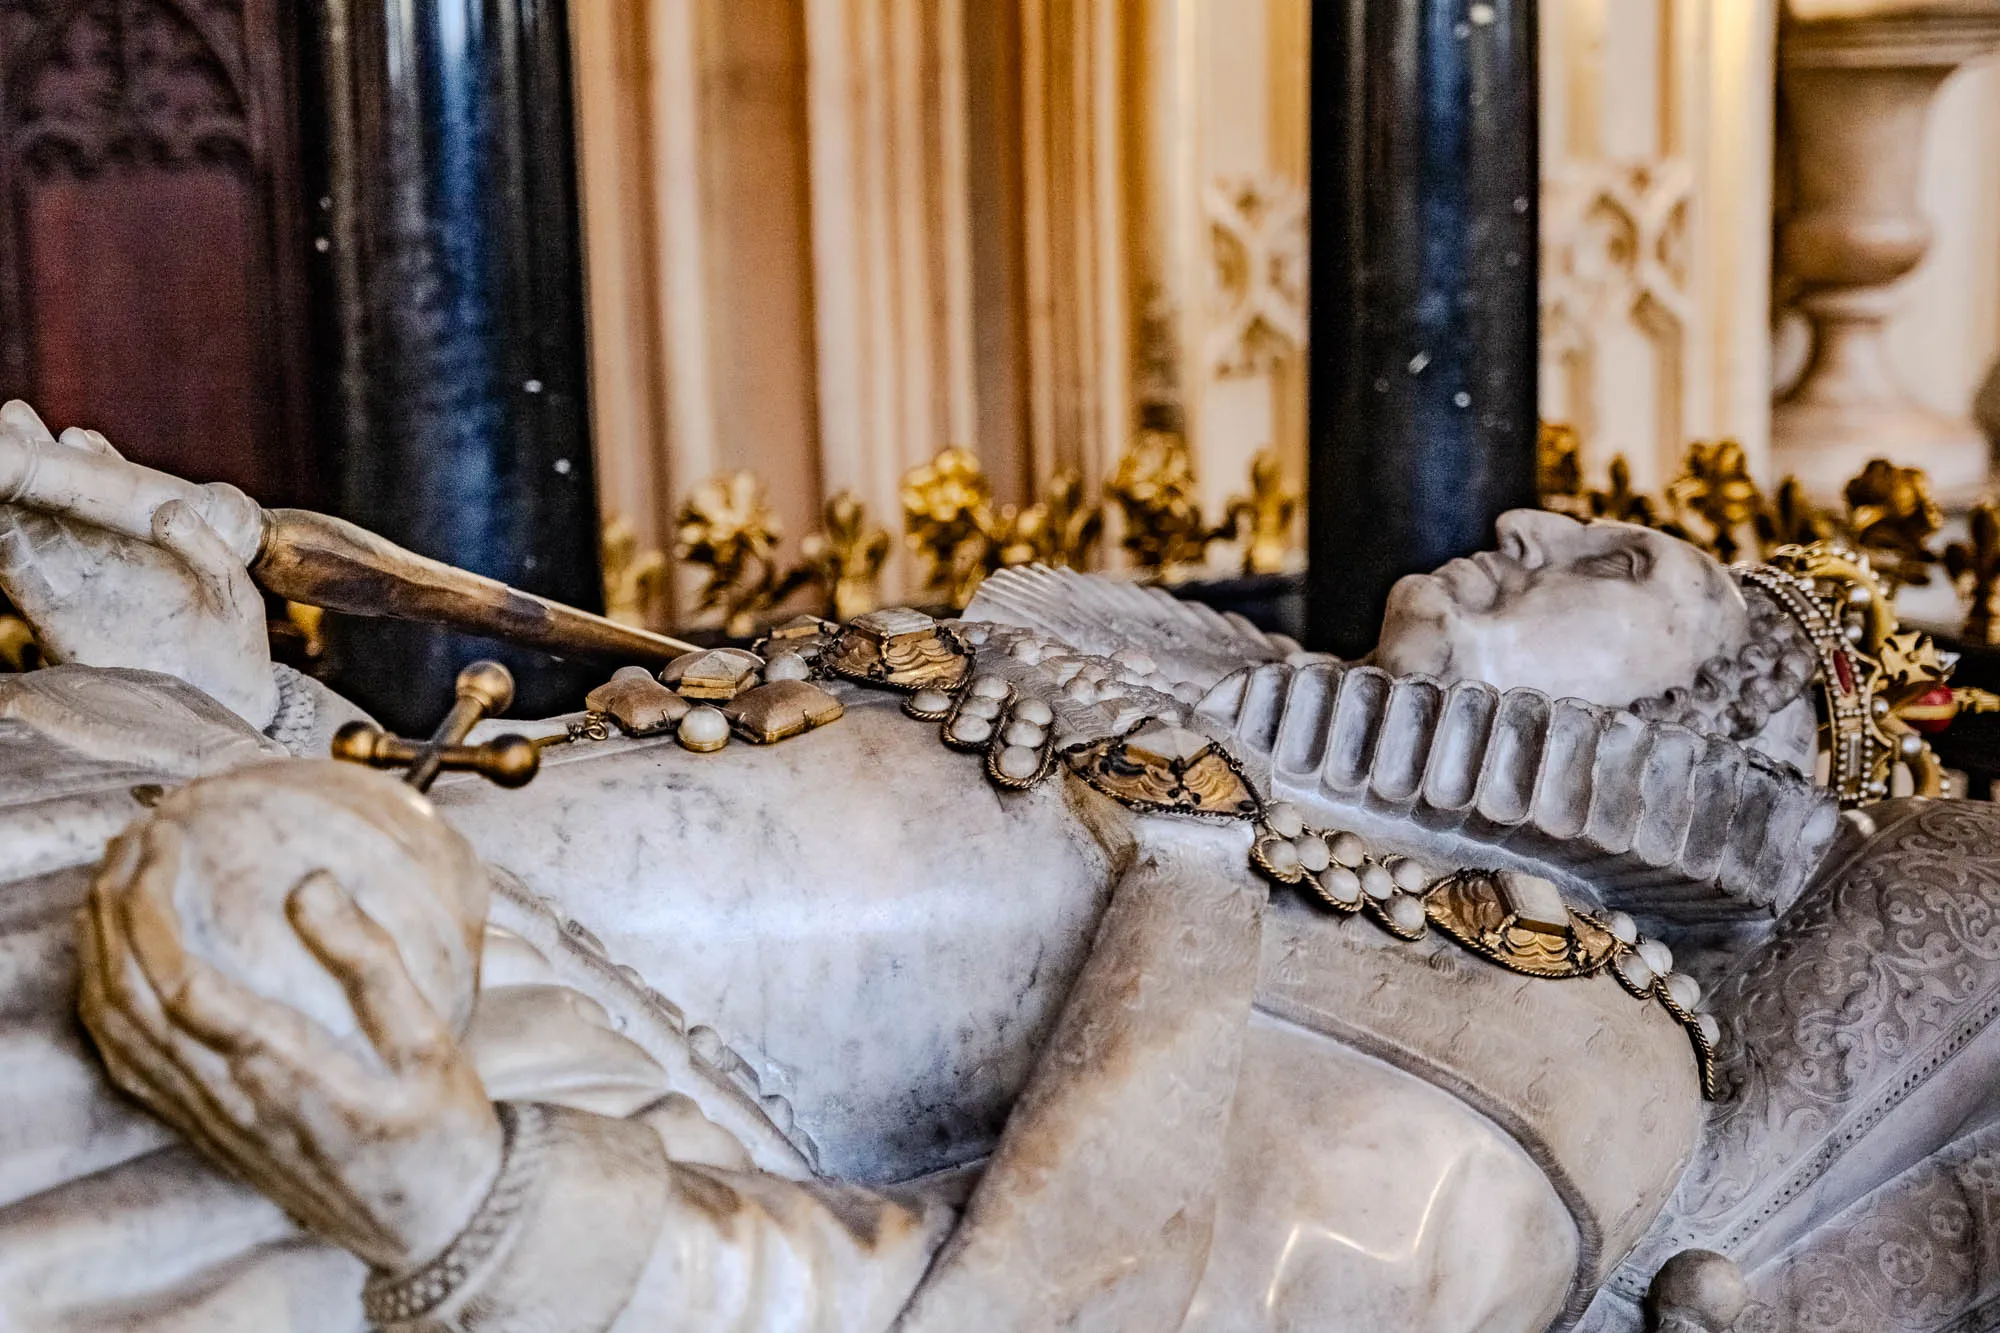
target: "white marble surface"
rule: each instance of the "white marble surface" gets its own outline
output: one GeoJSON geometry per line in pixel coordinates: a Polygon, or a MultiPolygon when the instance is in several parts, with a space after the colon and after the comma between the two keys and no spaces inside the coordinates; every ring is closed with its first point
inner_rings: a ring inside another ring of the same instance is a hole
{"type": "MultiPolygon", "coordinates": [[[[433,1063],[483,1072],[506,1094],[571,1102],[549,1123],[559,1188],[506,1226],[521,1249],[480,1295],[530,1321],[691,1329],[731,1308],[759,1328],[808,1302],[823,1327],[881,1327],[942,1236],[939,1210],[799,1179],[819,1170],[881,1183],[997,1156],[952,1250],[968,1292],[989,1281],[1025,1331],[1039,1309],[1091,1311],[1078,1327],[1157,1332],[1192,1298],[1197,1327],[1523,1327],[1569,1315],[1647,1226],[1693,1148],[1699,1113],[1685,1032],[1608,979],[1544,983],[1501,972],[1437,939],[1411,945],[1278,894],[1256,927],[1264,954],[1192,941],[1245,925],[1229,904],[1263,900],[1237,861],[1176,884],[1126,872],[1173,864],[1214,832],[1130,819],[1066,781],[1006,794],[883,695],[848,691],[848,718],[784,745],[693,756],[668,742],[614,741],[559,750],[525,793],[449,780],[437,797],[482,854],[527,882],[507,931],[486,938],[491,1006],[433,1063]],[[715,1285],[688,1299],[689,1254],[705,1280],[749,1271],[787,1275],[761,1293],[715,1285]],[[1105,921],[1107,901],[1149,882],[1148,907],[1105,921]],[[1179,1221],[1142,1245],[1154,1208],[1179,1221]]],[[[1759,1300],[1791,1300],[1773,1265],[1831,1262],[1870,1235],[1855,1210],[1911,1217],[1988,1169],[1987,898],[1979,835],[1923,870],[1917,844],[1816,873],[1817,803],[1761,788],[1740,831],[1671,780],[1710,771],[1674,733],[1605,714],[1558,737],[1551,694],[1617,705],[1687,684],[1701,664],[1741,648],[1747,613],[1715,563],[1653,532],[1519,514],[1503,524],[1506,549],[1402,586],[1384,636],[1383,665],[1527,688],[1534,696],[1404,682],[1381,696],[1412,717],[1345,736],[1331,690],[1277,688],[1267,727],[1244,705],[1212,724],[1252,743],[1245,762],[1321,823],[1451,868],[1486,855],[1612,903],[1788,913],[1771,947],[1838,998],[1861,960],[1882,1013],[1866,1025],[1779,976],[1737,974],[1717,992],[1753,1111],[1721,1116],[1675,1215],[1641,1250],[1640,1268],[1719,1217],[1759,1300]],[[1839,1150],[1817,1154],[1827,1042],[1873,1071],[1845,1091],[1894,1103],[1842,1105],[1839,1150]],[[1766,1209],[1761,1174],[1742,1165],[1799,1157],[1797,1187],[1766,1209]],[[1533,772],[1584,763],[1593,780],[1537,786],[1533,772]],[[1878,1039],[1896,1024],[1938,1027],[1936,1041],[1878,1039]]],[[[81,667],[0,689],[0,1068],[0,1314],[29,1326],[155,1328],[348,1328],[359,1266],[300,1237],[281,1211],[220,1176],[111,1094],[68,1014],[73,961],[62,935],[95,847],[168,786],[271,756],[280,746],[315,745],[337,708],[272,676],[241,568],[248,501],[125,469],[97,437],[47,433],[7,410],[0,578],[62,657],[112,667],[161,665],[195,686],[81,667]]],[[[1051,575],[989,600],[1023,629],[1007,646],[1123,653],[1114,677],[1183,708],[1240,654],[1274,678],[1321,671],[1231,622],[1051,575]]],[[[329,1239],[380,1259],[381,1226],[315,1212],[316,1192],[433,1177],[445,1151],[404,1172],[356,1168],[374,1140],[301,1158],[276,1134],[249,1171],[329,1239]]],[[[342,1110],[378,1138],[428,1126],[403,1088],[342,1110]]],[[[320,1104],[331,1074],[247,1091],[263,1125],[320,1104]]],[[[299,834],[336,862],[355,849],[323,829],[299,834]]],[[[182,1073],[223,1086],[237,1074],[190,1057],[182,1073]]],[[[1720,764],[1739,797],[1770,770],[1720,764]]],[[[1973,1300],[1991,1267],[1962,1247],[1973,1300]]],[[[463,988],[432,1003],[458,1020],[463,988]]],[[[453,1113],[492,1112],[484,1089],[453,1113]]]]}
{"type": "Polygon", "coordinates": [[[1579,1257],[1575,1223],[1545,1174],[1506,1132],[1460,1100],[1410,1073],[1265,1013],[1252,1019],[1224,1170],[1233,1187],[1224,1193],[1206,1273],[1182,1328],[1188,1333],[1268,1333],[1315,1328],[1484,1330],[1490,1333],[1543,1330],[1560,1312],[1579,1257]]]}
{"type": "MultiPolygon", "coordinates": [[[[885,695],[845,688],[850,713],[832,728],[774,747],[693,756],[673,745],[619,740],[551,752],[550,770],[519,798],[461,781],[439,791],[440,806],[486,855],[552,896],[603,940],[608,956],[635,969],[786,1098],[823,1169],[863,1179],[901,1179],[988,1152],[1075,971],[1123,851],[1120,814],[1093,836],[1059,781],[1024,795],[993,790],[973,758],[951,753],[885,695]]],[[[1411,1102],[1437,1133],[1344,1139],[1339,1171],[1301,1170],[1320,1148],[1294,1128],[1319,1084],[1283,1069],[1330,1042],[1272,1019],[1301,1050],[1265,1034],[1246,1053],[1237,1160],[1220,1206],[1229,1227],[1263,1212],[1263,1196],[1292,1189],[1291,1223],[1306,1232],[1346,1213],[1360,1181],[1425,1179],[1453,1200],[1415,1256],[1349,1256],[1336,1283],[1309,1277],[1278,1309],[1355,1322],[1389,1310],[1426,1311],[1422,1328],[1481,1328],[1494,1307],[1558,1310],[1642,1229],[1684,1163],[1700,1108],[1688,1039],[1661,1009],[1634,1001],[1607,979],[1558,984],[1511,976],[1440,941],[1410,946],[1287,897],[1260,991],[1289,1017],[1355,1040],[1354,1005],[1380,1005],[1350,991],[1358,957],[1401,966],[1371,984],[1398,998],[1385,1021],[1415,1043],[1392,1054],[1405,1068],[1384,1084],[1385,1108],[1411,1102]],[[1517,1218],[1523,1246],[1459,1253],[1446,1241],[1474,1215],[1517,1218]],[[1520,1040],[1490,1044],[1459,1006],[1476,994],[1479,1011],[1520,1040]],[[1591,1079],[1572,1087],[1575,1049],[1598,1052],[1591,1079]],[[1587,1218],[1594,1245],[1579,1252],[1575,1217],[1587,1218]],[[1561,1164],[1564,1197],[1536,1161],[1561,1164]],[[1619,1109],[1630,1099],[1650,1108],[1636,1119],[1619,1109]]],[[[1208,1279],[1216,1291],[1263,1289],[1289,1262],[1268,1218],[1221,1250],[1208,1279]]],[[[1355,1060],[1328,1066],[1330,1105],[1355,1060]]]]}
{"type": "Polygon", "coordinates": [[[692,754],[665,737],[550,749],[534,785],[507,793],[481,782],[450,780],[433,789],[439,807],[485,857],[551,898],[601,940],[607,953],[674,1001],[690,1026],[754,1063],[766,1087],[787,1097],[825,1172],[854,1180],[895,1181],[951,1166],[989,1150],[1085,953],[1111,883],[1113,859],[1071,806],[1082,797],[1059,783],[1011,794],[989,785],[976,762],[943,747],[933,727],[902,716],[897,695],[838,686],[849,713],[831,726],[766,748],[734,742],[718,754],[692,754]]]}

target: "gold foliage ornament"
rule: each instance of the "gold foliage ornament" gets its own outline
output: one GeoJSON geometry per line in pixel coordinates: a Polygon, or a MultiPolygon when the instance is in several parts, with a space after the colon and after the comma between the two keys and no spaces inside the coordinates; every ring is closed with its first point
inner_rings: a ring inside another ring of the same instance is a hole
{"type": "Polygon", "coordinates": [[[1940,559],[1928,546],[1943,525],[1943,512],[1932,497],[1928,476],[1922,469],[1898,466],[1879,458],[1870,461],[1843,489],[1849,512],[1848,522],[1857,546],[1868,553],[1877,575],[1888,582],[1891,593],[1899,585],[1921,586],[1929,583],[1928,567],[1940,559]]]}
{"type": "Polygon", "coordinates": [[[992,519],[992,490],[977,458],[968,450],[956,447],[943,450],[933,460],[906,473],[900,486],[907,542],[927,561],[926,585],[956,606],[966,603],[986,573],[991,541],[987,531],[992,519]]]}
{"type": "Polygon", "coordinates": [[[804,563],[785,569],[776,557],[783,529],[759,479],[749,471],[737,471],[708,481],[689,496],[677,521],[676,557],[707,571],[697,604],[700,613],[722,613],[725,634],[748,639],[775,608],[804,588],[817,585],[827,609],[838,617],[863,614],[876,604],[880,572],[889,550],[888,532],[872,524],[862,501],[851,491],[837,492],[823,504],[823,531],[808,536],[800,545],[804,563]]]}
{"type": "Polygon", "coordinates": [[[992,536],[997,552],[997,568],[1034,563],[1076,567],[1086,563],[1102,532],[1102,513],[1084,499],[1082,481],[1073,471],[1060,471],[1050,479],[1043,499],[1017,512],[1014,506],[1002,506],[992,536]]]}
{"type": "Polygon", "coordinates": [[[1982,502],[1973,509],[1968,520],[1968,543],[1953,543],[1945,550],[1945,568],[1969,606],[1962,636],[1967,642],[1984,646],[2000,646],[2000,509],[1990,502],[1982,502]]]}
{"type": "Polygon", "coordinates": [[[1569,424],[1544,421],[1539,424],[1537,456],[1537,490],[1542,508],[1580,519],[1594,518],[1581,460],[1581,440],[1579,432],[1569,424]]]}
{"type": "Polygon", "coordinates": [[[1538,473],[1541,507],[1580,518],[1607,518],[1637,523],[1682,537],[1725,562],[1766,558],[1781,547],[1831,541],[1868,557],[1874,582],[1891,596],[1902,586],[1928,583],[1928,567],[1941,559],[1930,547],[1944,519],[1931,494],[1928,477],[1921,469],[1897,466],[1885,459],[1874,459],[1844,487],[1845,514],[1832,513],[1809,502],[1796,478],[1786,478],[1773,494],[1766,495],[1749,474],[1747,456],[1739,443],[1729,439],[1692,442],[1681,469],[1657,501],[1632,490],[1629,465],[1621,454],[1610,460],[1610,488],[1597,490],[1584,483],[1578,432],[1565,424],[1541,424],[1538,473]]]}
{"type": "Polygon", "coordinates": [[[1176,430],[1143,429],[1122,457],[1106,491],[1120,508],[1124,522],[1123,546],[1139,568],[1159,575],[1206,563],[1208,546],[1216,541],[1241,543],[1244,574],[1282,573],[1289,550],[1289,536],[1300,505],[1300,492],[1285,481],[1276,451],[1265,448],[1252,457],[1249,494],[1232,497],[1226,504],[1223,523],[1209,528],[1196,496],[1196,481],[1187,440],[1176,430]]]}
{"type": "Polygon", "coordinates": [[[1124,521],[1123,547],[1141,569],[1164,572],[1203,562],[1211,536],[1196,498],[1192,460],[1186,439],[1177,431],[1143,428],[1123,455],[1107,487],[1108,496],[1119,505],[1124,521]]]}
{"type": "Polygon", "coordinates": [[[606,616],[625,625],[645,626],[665,587],[669,569],[665,555],[657,549],[641,550],[637,530],[624,515],[615,515],[604,523],[600,544],[606,616]]]}
{"type": "MultiPolygon", "coordinates": [[[[968,603],[982,579],[1001,568],[1031,563],[1077,567],[1086,565],[1103,532],[1103,506],[1088,503],[1078,475],[1060,471],[1046,483],[1042,500],[1028,507],[996,506],[990,482],[971,451],[952,447],[904,476],[901,489],[907,543],[925,560],[927,588],[956,607],[968,603]]],[[[1288,484],[1275,451],[1262,450],[1252,459],[1249,493],[1229,499],[1221,526],[1210,527],[1198,502],[1192,461],[1185,438],[1173,430],[1147,429],[1138,433],[1104,489],[1123,516],[1123,546],[1136,567],[1156,575],[1203,564],[1212,542],[1240,543],[1245,573],[1275,573],[1284,570],[1301,498],[1297,488],[1288,484]]]]}
{"type": "Polygon", "coordinates": [[[1538,491],[1541,507],[1582,520],[1600,518],[1658,527],[1654,503],[1632,487],[1629,461],[1619,454],[1609,463],[1609,488],[1599,490],[1586,485],[1581,460],[1581,441],[1578,432],[1567,424],[1542,422],[1538,438],[1538,491]]]}
{"type": "Polygon", "coordinates": [[[1079,567],[1086,563],[1102,532],[1102,515],[1084,500],[1081,479],[1072,472],[1058,472],[1048,481],[1043,500],[1024,508],[995,504],[991,485],[977,457],[966,449],[953,446],[905,475],[900,486],[907,544],[925,561],[927,588],[956,607],[968,603],[981,580],[1001,568],[1032,563],[1079,567]]]}
{"type": "Polygon", "coordinates": [[[1289,550],[1289,537],[1301,500],[1299,491],[1285,482],[1279,458],[1274,450],[1263,449],[1251,458],[1250,495],[1233,497],[1226,507],[1224,521],[1217,534],[1220,539],[1241,543],[1243,553],[1242,570],[1247,575],[1282,573],[1289,550]]]}
{"type": "Polygon", "coordinates": [[[748,637],[755,631],[757,618],[805,583],[803,570],[783,571],[775,558],[782,528],[768,502],[762,482],[751,472],[738,470],[713,479],[696,488],[685,503],[677,520],[676,556],[707,571],[698,599],[698,612],[722,614],[725,633],[733,637],[748,637]]]}
{"type": "Polygon", "coordinates": [[[1719,559],[1729,562],[1758,549],[1757,518],[1763,507],[1763,495],[1748,472],[1747,456],[1739,442],[1726,439],[1712,442],[1696,441],[1690,445],[1683,473],[1667,485],[1667,509],[1677,527],[1719,559]]]}
{"type": "Polygon", "coordinates": [[[823,506],[823,531],[806,536],[800,547],[806,570],[824,592],[830,615],[839,622],[873,611],[877,604],[880,575],[892,543],[888,532],[870,522],[864,502],[851,490],[842,490],[829,497],[823,506]]]}

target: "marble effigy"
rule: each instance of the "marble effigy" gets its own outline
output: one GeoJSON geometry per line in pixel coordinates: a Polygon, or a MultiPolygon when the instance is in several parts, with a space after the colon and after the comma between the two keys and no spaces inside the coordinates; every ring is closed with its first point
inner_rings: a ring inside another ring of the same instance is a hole
{"type": "MultiPolygon", "coordinates": [[[[0,1315],[22,1329],[1374,1329],[1987,1327],[2000,1276],[1985,1204],[1993,1137],[1990,1021],[2000,1010],[1991,806],[1894,802],[1845,819],[1811,781],[1810,657],[1758,590],[1661,533],[1526,514],[1502,520],[1502,549],[1399,587],[1373,664],[1339,664],[1162,594],[1049,570],[999,575],[956,622],[899,613],[772,643],[773,679],[838,702],[782,744],[687,745],[673,726],[758,678],[683,667],[707,694],[673,703],[626,677],[626,723],[554,718],[540,776],[517,792],[454,774],[421,798],[389,776],[320,759],[352,707],[267,658],[228,543],[128,514],[117,546],[75,535],[119,497],[40,494],[23,478],[0,508],[0,581],[68,664],[0,683],[0,1315]]],[[[10,404],[0,434],[40,428],[10,404]]]]}

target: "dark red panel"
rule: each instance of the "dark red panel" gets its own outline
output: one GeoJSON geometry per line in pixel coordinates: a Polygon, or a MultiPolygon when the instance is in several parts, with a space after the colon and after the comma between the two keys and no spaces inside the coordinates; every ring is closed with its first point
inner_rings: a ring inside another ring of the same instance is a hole
{"type": "Polygon", "coordinates": [[[28,398],[52,425],[101,428],[127,455],[200,479],[231,480],[269,503],[310,501],[301,284],[304,225],[299,199],[292,54],[283,0],[0,0],[0,312],[0,393],[28,398]]]}
{"type": "Polygon", "coordinates": [[[25,305],[32,314],[28,334],[29,371],[37,407],[51,423],[86,424],[104,431],[128,456],[199,480],[228,480],[259,496],[283,489],[287,478],[260,451],[260,437],[268,432],[265,357],[255,333],[267,321],[253,288],[252,218],[259,208],[242,178],[224,170],[125,165],[84,178],[66,174],[25,183],[21,232],[25,305]]]}

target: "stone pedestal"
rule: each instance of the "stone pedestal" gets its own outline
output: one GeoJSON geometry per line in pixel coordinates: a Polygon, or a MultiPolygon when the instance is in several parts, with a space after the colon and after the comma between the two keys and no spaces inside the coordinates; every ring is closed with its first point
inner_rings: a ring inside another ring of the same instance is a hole
{"type": "Polygon", "coordinates": [[[1954,3],[1793,5],[1780,34],[1780,80],[1796,156],[1794,204],[1779,233],[1780,264],[1800,284],[1795,303],[1813,327],[1813,354],[1799,382],[1774,406],[1773,430],[1774,471],[1797,476],[1816,500],[1837,503],[1843,483],[1876,456],[1927,469],[1939,500],[1951,508],[1969,504],[1983,493],[1989,472],[1989,445],[1977,425],[1922,406],[1898,383],[1887,356],[1883,326],[1899,295],[1894,284],[1916,266],[1930,246],[1931,227],[1918,206],[1919,171],[1930,106],[1939,85],[1957,66],[2000,46],[2000,0],[1958,0],[1954,3]]]}

